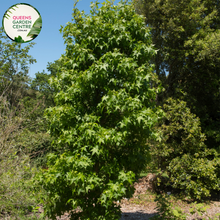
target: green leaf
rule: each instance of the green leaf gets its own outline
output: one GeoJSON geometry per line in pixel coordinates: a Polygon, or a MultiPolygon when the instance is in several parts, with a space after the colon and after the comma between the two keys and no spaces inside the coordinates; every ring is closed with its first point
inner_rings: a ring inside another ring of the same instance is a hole
{"type": "Polygon", "coordinates": [[[173,212],[173,214],[175,217],[179,217],[180,214],[179,214],[178,210],[174,209],[173,212]]]}
{"type": "Polygon", "coordinates": [[[96,146],[94,147],[93,147],[91,151],[92,151],[92,155],[96,154],[99,155],[100,154],[99,149],[99,148],[100,147],[96,146]]]}
{"type": "Polygon", "coordinates": [[[140,115],[137,119],[137,120],[140,125],[141,122],[144,118],[141,116],[140,115]]]}
{"type": "Polygon", "coordinates": [[[32,38],[37,36],[37,34],[38,36],[40,32],[42,27],[42,19],[40,16],[35,22],[32,27],[30,31],[27,36],[31,36],[32,38]]]}
{"type": "Polygon", "coordinates": [[[15,37],[14,41],[18,43],[24,43],[25,42],[20,35],[17,37],[15,37]]]}

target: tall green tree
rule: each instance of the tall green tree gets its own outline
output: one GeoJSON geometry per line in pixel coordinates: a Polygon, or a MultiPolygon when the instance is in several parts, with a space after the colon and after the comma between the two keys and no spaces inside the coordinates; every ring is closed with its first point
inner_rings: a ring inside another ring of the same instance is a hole
{"type": "Polygon", "coordinates": [[[220,33],[220,2],[216,0],[169,0],[165,1],[159,0],[136,0],[136,11],[145,16],[145,21],[147,26],[151,27],[151,32],[154,45],[159,50],[153,61],[155,65],[157,74],[162,81],[163,85],[166,89],[164,93],[157,99],[160,103],[169,97],[179,98],[186,101],[192,112],[196,114],[201,119],[202,130],[207,136],[206,144],[211,148],[220,149],[220,136],[219,132],[220,126],[220,80],[219,76],[220,68],[220,43],[219,39],[220,33]]]}
{"type": "Polygon", "coordinates": [[[162,113],[155,107],[156,89],[152,87],[152,83],[158,83],[157,78],[149,61],[156,51],[151,44],[151,38],[149,32],[145,27],[144,19],[135,13],[133,4],[120,2],[116,7],[111,1],[106,1],[99,9],[97,1],[91,5],[91,15],[86,15],[74,7],[72,21],[62,28],[64,38],[66,45],[66,53],[61,56],[62,67],[56,76],[52,79],[51,84],[56,91],[55,100],[56,107],[47,109],[46,114],[50,124],[50,134],[55,137],[57,146],[65,151],[62,155],[49,154],[48,169],[39,174],[38,180],[45,190],[44,205],[46,215],[53,219],[67,211],[71,211],[71,219],[120,219],[120,208],[115,202],[125,197],[130,197],[133,192],[132,184],[147,162],[148,148],[147,139],[153,135],[152,128],[162,113]]]}

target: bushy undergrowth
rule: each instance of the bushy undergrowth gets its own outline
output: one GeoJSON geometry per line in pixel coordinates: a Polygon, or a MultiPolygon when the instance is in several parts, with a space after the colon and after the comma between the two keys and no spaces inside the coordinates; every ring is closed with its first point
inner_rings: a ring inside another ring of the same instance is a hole
{"type": "Polygon", "coordinates": [[[214,150],[212,151],[207,149],[202,152],[195,154],[196,155],[185,154],[181,157],[177,157],[171,161],[167,170],[170,174],[170,181],[173,187],[178,189],[182,191],[182,194],[186,195],[190,198],[196,199],[200,199],[211,196],[211,192],[220,189],[219,168],[220,164],[220,160],[216,154],[218,154],[214,150]]]}
{"type": "Polygon", "coordinates": [[[189,218],[189,216],[191,220],[193,214],[195,214],[201,219],[218,220],[220,216],[219,212],[217,213],[211,217],[207,214],[207,209],[211,207],[208,204],[204,203],[200,203],[194,202],[190,204],[188,204],[188,212],[185,210],[184,212],[184,208],[176,204],[177,201],[176,201],[175,197],[165,194],[158,194],[155,199],[157,203],[157,208],[158,214],[157,214],[149,219],[154,220],[165,220],[165,219],[169,220],[173,219],[174,220],[185,220],[189,218]]]}
{"type": "Polygon", "coordinates": [[[34,196],[32,192],[32,186],[30,181],[35,172],[34,169],[31,169],[28,156],[16,156],[16,152],[11,151],[11,155],[7,154],[7,160],[1,160],[0,171],[1,169],[0,176],[0,217],[14,216],[18,216],[27,213],[32,210],[32,206],[35,205],[35,201],[34,196]]]}
{"type": "Polygon", "coordinates": [[[220,189],[220,158],[218,153],[213,149],[208,149],[205,144],[206,137],[201,131],[199,118],[192,114],[184,101],[174,100],[170,98],[163,107],[166,114],[164,121],[156,128],[160,134],[157,143],[153,142],[151,149],[154,164],[157,164],[162,171],[167,173],[169,178],[165,178],[161,181],[164,186],[170,185],[174,188],[181,190],[183,194],[193,199],[201,199],[210,196],[212,191],[220,189]]]}
{"type": "Polygon", "coordinates": [[[7,91],[0,96],[0,125],[1,129],[0,136],[0,217],[5,218],[9,216],[14,217],[21,219],[21,216],[23,216],[32,210],[32,209],[36,204],[34,197],[32,179],[36,172],[36,170],[33,165],[31,161],[31,157],[30,150],[34,151],[34,146],[30,144],[33,142],[32,138],[24,127],[24,122],[28,122],[27,120],[30,112],[26,110],[22,104],[22,102],[18,102],[17,106],[12,106],[8,100],[7,91]]]}
{"type": "Polygon", "coordinates": [[[28,154],[30,158],[30,162],[32,166],[41,167],[46,167],[46,161],[47,163],[46,155],[49,153],[54,151],[54,147],[53,149],[52,144],[53,139],[48,133],[39,131],[31,131],[28,129],[24,129],[22,133],[20,133],[19,137],[16,138],[15,148],[18,150],[18,154],[24,154],[24,153],[28,154]]]}

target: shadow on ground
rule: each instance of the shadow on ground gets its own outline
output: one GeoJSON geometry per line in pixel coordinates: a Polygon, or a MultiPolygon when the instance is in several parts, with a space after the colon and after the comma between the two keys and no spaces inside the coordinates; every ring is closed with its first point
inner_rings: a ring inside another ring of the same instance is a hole
{"type": "Polygon", "coordinates": [[[136,212],[126,212],[122,213],[122,215],[120,219],[121,220],[139,220],[137,219],[142,220],[150,220],[150,217],[152,217],[158,213],[154,213],[148,214],[150,213],[145,213],[138,211],[136,212]]]}

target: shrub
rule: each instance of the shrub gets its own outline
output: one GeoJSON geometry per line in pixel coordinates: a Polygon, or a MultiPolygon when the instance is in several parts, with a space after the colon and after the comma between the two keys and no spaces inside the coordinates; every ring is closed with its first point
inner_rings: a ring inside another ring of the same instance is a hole
{"type": "Polygon", "coordinates": [[[186,220],[187,216],[179,207],[174,207],[174,206],[170,200],[168,195],[164,194],[158,194],[155,200],[157,203],[157,208],[158,214],[150,218],[150,219],[155,220],[174,219],[183,220],[186,220]]]}
{"type": "Polygon", "coordinates": [[[152,155],[155,163],[157,163],[160,169],[167,172],[169,177],[162,185],[165,186],[170,185],[174,188],[181,189],[185,195],[194,199],[200,199],[209,196],[212,190],[218,190],[220,185],[219,184],[220,180],[219,171],[219,154],[214,149],[208,150],[204,142],[206,139],[205,135],[201,132],[200,121],[195,115],[191,113],[189,108],[186,106],[186,102],[169,98],[163,107],[166,116],[161,124],[157,127],[159,134],[157,143],[153,142],[151,149],[152,155]]]}
{"type": "Polygon", "coordinates": [[[206,149],[205,151],[198,153],[193,154],[195,155],[185,154],[181,157],[174,158],[170,163],[168,169],[170,176],[170,181],[173,187],[183,190],[183,194],[189,197],[195,199],[201,199],[210,196],[211,191],[220,189],[220,179],[218,175],[219,172],[220,160],[215,150],[210,150],[206,149]],[[207,158],[210,157],[212,158],[207,158]]]}
{"type": "Polygon", "coordinates": [[[1,128],[0,137],[0,217],[15,216],[28,212],[30,207],[34,204],[33,195],[31,192],[30,178],[34,175],[34,171],[30,165],[30,160],[29,156],[25,150],[18,152],[18,148],[16,146],[16,138],[22,133],[23,129],[22,124],[26,118],[27,113],[23,107],[19,104],[17,109],[12,107],[9,103],[4,93],[0,97],[0,124],[1,128]]]}
{"type": "Polygon", "coordinates": [[[169,98],[163,106],[163,109],[166,115],[163,121],[158,125],[157,129],[160,134],[161,139],[157,143],[152,145],[152,150],[151,148],[152,155],[158,163],[160,169],[164,170],[169,164],[171,160],[177,157],[189,153],[191,156],[198,152],[203,151],[206,147],[204,143],[206,139],[205,135],[201,131],[200,122],[198,117],[191,113],[189,108],[186,106],[186,102],[169,98]]]}

